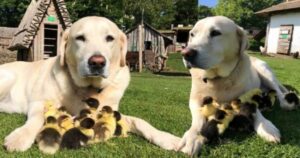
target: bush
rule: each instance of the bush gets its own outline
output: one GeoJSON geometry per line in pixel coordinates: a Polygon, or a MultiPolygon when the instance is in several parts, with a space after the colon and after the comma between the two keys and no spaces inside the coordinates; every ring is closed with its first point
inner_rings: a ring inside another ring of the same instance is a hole
{"type": "Polygon", "coordinates": [[[250,38],[249,41],[249,50],[256,51],[260,51],[259,47],[262,46],[264,46],[264,43],[260,41],[257,41],[252,38],[250,38]]]}

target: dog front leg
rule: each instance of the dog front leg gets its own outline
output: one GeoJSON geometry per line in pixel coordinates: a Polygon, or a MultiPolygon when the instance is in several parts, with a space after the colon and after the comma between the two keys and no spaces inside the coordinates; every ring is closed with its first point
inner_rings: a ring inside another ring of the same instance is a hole
{"type": "Polygon", "coordinates": [[[128,116],[123,115],[129,127],[129,132],[142,136],[150,142],[164,149],[169,150],[175,150],[178,143],[179,143],[180,139],[180,138],[169,133],[162,131],[159,130],[150,125],[149,123],[139,118],[128,116]]]}
{"type": "Polygon", "coordinates": [[[199,153],[203,144],[204,144],[206,140],[202,137],[200,135],[200,131],[202,127],[206,120],[200,113],[199,110],[199,105],[197,100],[192,100],[191,98],[189,106],[191,111],[192,117],[192,124],[189,130],[187,131],[186,131],[177,148],[177,150],[179,150],[189,155],[195,155],[199,153]]]}
{"type": "Polygon", "coordinates": [[[37,101],[29,104],[29,109],[27,115],[27,119],[26,123],[22,126],[16,129],[12,132],[6,137],[4,142],[4,146],[9,152],[16,151],[25,151],[31,147],[34,142],[36,137],[38,133],[42,127],[44,122],[44,115],[43,117],[44,111],[44,106],[42,101],[37,101]]]}
{"type": "Polygon", "coordinates": [[[281,136],[279,130],[268,120],[263,116],[259,110],[258,109],[255,115],[254,113],[254,128],[258,135],[265,140],[269,142],[278,143],[280,142],[280,138],[281,136]]]}

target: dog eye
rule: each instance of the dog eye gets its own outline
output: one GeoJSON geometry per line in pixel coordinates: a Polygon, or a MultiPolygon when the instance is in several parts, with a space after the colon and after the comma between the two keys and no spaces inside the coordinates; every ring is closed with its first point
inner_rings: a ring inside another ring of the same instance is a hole
{"type": "Polygon", "coordinates": [[[217,30],[213,30],[212,32],[211,30],[210,36],[213,37],[221,35],[221,32],[217,30]]]}
{"type": "Polygon", "coordinates": [[[82,35],[80,35],[76,37],[76,40],[84,42],[86,40],[84,36],[82,35]]]}
{"type": "Polygon", "coordinates": [[[194,34],[192,33],[189,34],[191,35],[189,36],[194,37],[194,34]]]}
{"type": "Polygon", "coordinates": [[[114,37],[110,35],[109,34],[106,38],[106,41],[109,42],[113,41],[114,39],[114,37]]]}

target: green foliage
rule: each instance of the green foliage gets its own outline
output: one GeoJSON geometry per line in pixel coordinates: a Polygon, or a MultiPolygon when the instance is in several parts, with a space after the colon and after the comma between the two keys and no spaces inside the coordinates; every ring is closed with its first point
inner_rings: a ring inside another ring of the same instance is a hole
{"type": "Polygon", "coordinates": [[[110,19],[113,19],[116,24],[121,25],[122,21],[123,11],[122,12],[123,5],[122,1],[116,0],[65,0],[69,12],[73,21],[75,21],[79,19],[80,18],[87,16],[104,16],[110,19]]]}
{"type": "Polygon", "coordinates": [[[125,22],[125,28],[129,28],[136,24],[141,22],[144,17],[144,21],[157,28],[163,29],[170,28],[170,24],[172,23],[174,19],[175,9],[173,4],[173,0],[165,0],[162,4],[162,0],[123,0],[123,5],[125,6],[124,11],[124,20],[127,24],[125,22]]]}
{"type": "Polygon", "coordinates": [[[198,15],[197,16],[198,8],[198,1],[196,0],[174,0],[175,4],[175,9],[176,11],[174,24],[185,24],[183,25],[193,24],[197,21],[198,15]]]}
{"type": "Polygon", "coordinates": [[[213,14],[212,8],[210,8],[206,6],[199,6],[198,9],[198,19],[202,19],[206,17],[212,16],[213,14]]]}
{"type": "Polygon", "coordinates": [[[25,13],[26,9],[30,2],[30,0],[1,0],[0,3],[0,26],[15,27],[17,27],[20,22],[22,17],[25,13]]]}
{"type": "Polygon", "coordinates": [[[259,51],[259,47],[262,46],[264,46],[264,43],[260,41],[255,40],[252,38],[250,38],[249,41],[249,50],[258,51],[259,51]]]}
{"type": "Polygon", "coordinates": [[[246,28],[257,27],[264,28],[266,24],[267,20],[268,19],[261,17],[259,17],[254,13],[258,11],[279,3],[283,1],[281,0],[259,0],[261,1],[255,0],[219,0],[219,2],[214,10],[214,14],[217,15],[221,15],[226,16],[232,19],[240,25],[246,28]]]}
{"type": "MultiPolygon", "coordinates": [[[[86,16],[103,16],[108,18],[115,22],[117,25],[125,30],[141,22],[143,16],[145,22],[146,22],[158,29],[169,29],[171,24],[194,24],[197,20],[197,0],[127,0],[65,0],[69,12],[73,21],[86,16]]],[[[16,27],[19,23],[27,8],[31,0],[0,0],[0,26],[9,26],[16,27]]]]}

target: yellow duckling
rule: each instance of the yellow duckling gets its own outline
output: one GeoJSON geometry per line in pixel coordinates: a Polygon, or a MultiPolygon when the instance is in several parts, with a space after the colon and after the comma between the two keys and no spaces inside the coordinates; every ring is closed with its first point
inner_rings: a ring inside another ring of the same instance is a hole
{"type": "Polygon", "coordinates": [[[200,107],[200,112],[204,117],[208,118],[210,116],[215,114],[217,109],[219,105],[212,97],[208,96],[206,97],[204,97],[203,102],[200,107]]]}
{"type": "Polygon", "coordinates": [[[47,154],[52,154],[56,153],[59,149],[61,140],[62,133],[61,129],[58,125],[57,119],[55,117],[51,116],[49,116],[46,120],[46,122],[40,133],[38,135],[36,139],[36,141],[40,150],[44,153],[47,154]]]}
{"type": "Polygon", "coordinates": [[[95,142],[102,142],[106,141],[114,136],[115,131],[116,127],[116,120],[114,116],[114,113],[111,107],[107,106],[104,106],[100,112],[100,114],[98,114],[98,118],[94,127],[95,135],[95,142]]]}
{"type": "Polygon", "coordinates": [[[127,135],[129,128],[126,122],[122,117],[120,113],[118,111],[114,111],[114,116],[117,122],[116,129],[114,135],[117,136],[122,137],[126,137],[129,135],[127,135]]]}

